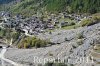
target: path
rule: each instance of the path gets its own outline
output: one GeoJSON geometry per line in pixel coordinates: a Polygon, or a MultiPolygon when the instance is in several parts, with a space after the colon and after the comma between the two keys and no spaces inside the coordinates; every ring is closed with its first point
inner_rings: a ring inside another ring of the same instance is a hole
{"type": "Polygon", "coordinates": [[[15,66],[24,66],[15,62],[5,58],[4,55],[7,50],[7,48],[5,47],[1,47],[4,49],[2,49],[0,54],[0,58],[2,62],[2,66],[5,66],[4,61],[5,61],[15,66]]]}

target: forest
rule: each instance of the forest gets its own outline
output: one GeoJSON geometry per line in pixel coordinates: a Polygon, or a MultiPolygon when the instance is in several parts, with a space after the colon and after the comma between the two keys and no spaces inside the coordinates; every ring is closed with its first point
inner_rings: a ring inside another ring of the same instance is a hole
{"type": "Polygon", "coordinates": [[[49,13],[57,13],[67,11],[65,12],[72,13],[93,13],[91,14],[95,13],[100,12],[100,0],[18,0],[20,1],[16,0],[0,0],[0,10],[8,11],[8,10],[13,13],[27,13],[32,14],[37,12],[38,11],[43,11],[41,12],[47,11],[49,13]],[[5,1],[6,3],[4,6],[5,1]]]}

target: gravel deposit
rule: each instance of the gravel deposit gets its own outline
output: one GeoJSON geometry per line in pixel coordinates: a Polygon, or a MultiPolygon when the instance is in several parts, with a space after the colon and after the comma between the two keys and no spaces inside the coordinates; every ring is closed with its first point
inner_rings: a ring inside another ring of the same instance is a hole
{"type": "MultiPolygon", "coordinates": [[[[92,63],[75,63],[76,58],[79,57],[85,57],[85,58],[89,56],[91,47],[94,45],[99,43],[100,45],[100,23],[87,27],[81,27],[77,29],[65,30],[56,30],[53,32],[52,33],[52,34],[47,33],[43,34],[40,34],[36,37],[39,37],[41,39],[48,39],[52,42],[56,44],[55,45],[49,46],[49,47],[33,49],[22,49],[12,48],[8,48],[6,54],[5,52],[5,56],[6,58],[11,60],[20,64],[25,64],[22,66],[37,66],[37,64],[45,64],[43,63],[48,62],[48,59],[52,61],[52,59],[56,60],[57,59],[63,60],[64,59],[67,63],[71,64],[75,64],[75,66],[93,66],[91,65],[99,66],[98,64],[92,63]],[[77,45],[78,35],[81,34],[84,36],[82,45],[80,45],[75,48],[73,48],[73,45],[77,45]],[[68,40],[66,41],[65,42],[65,37],[68,40]],[[59,44],[56,43],[61,43],[59,44]]],[[[7,66],[12,66],[8,64],[7,66]]]]}

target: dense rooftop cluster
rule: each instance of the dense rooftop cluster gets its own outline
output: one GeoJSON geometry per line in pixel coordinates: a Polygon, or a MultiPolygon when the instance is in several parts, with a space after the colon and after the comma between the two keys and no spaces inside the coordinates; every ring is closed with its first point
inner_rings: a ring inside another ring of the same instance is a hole
{"type": "Polygon", "coordinates": [[[60,28],[61,28],[65,26],[69,26],[77,24],[79,24],[83,19],[90,18],[89,16],[83,15],[72,14],[68,14],[65,12],[57,14],[59,15],[54,14],[46,15],[49,17],[44,18],[46,17],[43,18],[36,15],[34,15],[31,17],[26,18],[21,15],[19,15],[19,14],[14,17],[9,13],[7,12],[1,12],[1,15],[2,19],[0,24],[1,26],[0,27],[5,28],[9,27],[10,28],[14,28],[12,29],[16,30],[26,33],[24,34],[37,35],[38,33],[42,33],[47,31],[45,30],[52,30],[57,28],[55,27],[60,28]]]}

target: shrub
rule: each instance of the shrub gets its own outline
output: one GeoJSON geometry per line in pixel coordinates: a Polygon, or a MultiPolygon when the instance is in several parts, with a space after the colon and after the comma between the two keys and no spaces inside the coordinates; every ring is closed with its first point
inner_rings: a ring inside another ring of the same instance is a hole
{"type": "Polygon", "coordinates": [[[99,15],[95,14],[97,15],[93,15],[91,18],[85,19],[82,21],[81,20],[81,24],[80,22],[81,26],[90,26],[96,24],[100,22],[100,13],[99,15]]]}
{"type": "Polygon", "coordinates": [[[84,38],[83,33],[79,33],[81,34],[78,34],[78,39],[83,39],[84,38]]]}
{"type": "Polygon", "coordinates": [[[46,62],[44,66],[53,66],[53,63],[49,62],[47,64],[46,62]]]}
{"type": "Polygon", "coordinates": [[[54,66],[67,66],[67,64],[63,63],[55,63],[54,66]]]}
{"type": "Polygon", "coordinates": [[[30,38],[32,37],[27,37],[23,39],[22,39],[18,45],[18,48],[30,48],[34,47],[38,48],[42,47],[46,47],[49,42],[44,40],[39,39],[34,37],[30,38]]]}
{"type": "Polygon", "coordinates": [[[85,26],[87,26],[92,23],[92,20],[90,19],[84,19],[84,20],[80,22],[82,23],[80,23],[82,27],[85,26]]]}
{"type": "Polygon", "coordinates": [[[53,56],[53,55],[50,51],[49,54],[48,52],[49,56],[53,56]]]}
{"type": "Polygon", "coordinates": [[[100,21],[100,14],[96,14],[98,15],[93,15],[93,17],[92,17],[94,21],[94,23],[99,23],[100,21]]]}
{"type": "Polygon", "coordinates": [[[72,64],[70,64],[70,66],[75,66],[72,64]]]}
{"type": "Polygon", "coordinates": [[[49,62],[44,65],[45,66],[69,66],[67,64],[63,63],[57,63],[49,62]]]}
{"type": "Polygon", "coordinates": [[[75,45],[72,45],[72,46],[74,49],[77,48],[75,45]]]}
{"type": "Polygon", "coordinates": [[[6,30],[4,29],[0,29],[0,36],[3,37],[6,35],[6,30]]]}
{"type": "Polygon", "coordinates": [[[77,43],[78,45],[82,45],[83,43],[83,39],[78,39],[77,43]]]}
{"type": "Polygon", "coordinates": [[[20,35],[22,35],[18,32],[12,32],[11,34],[11,38],[13,38],[13,43],[17,41],[18,40],[20,35]]]}
{"type": "Polygon", "coordinates": [[[75,25],[75,22],[71,22],[71,25],[75,25]]]}

